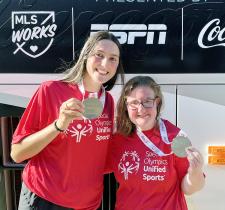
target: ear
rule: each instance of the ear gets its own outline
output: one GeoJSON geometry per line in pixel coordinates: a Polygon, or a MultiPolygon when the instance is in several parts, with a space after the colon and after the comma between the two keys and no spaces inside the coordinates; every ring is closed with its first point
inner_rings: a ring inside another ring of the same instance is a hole
{"type": "Polygon", "coordinates": [[[156,105],[158,108],[158,106],[161,101],[161,100],[158,96],[155,100],[156,105]]]}

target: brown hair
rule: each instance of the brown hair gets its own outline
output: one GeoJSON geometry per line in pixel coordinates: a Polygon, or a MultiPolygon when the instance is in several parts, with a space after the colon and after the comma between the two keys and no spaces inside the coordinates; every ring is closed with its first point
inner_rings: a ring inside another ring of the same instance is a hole
{"type": "Polygon", "coordinates": [[[116,73],[113,78],[110,79],[110,80],[103,84],[106,90],[111,90],[113,86],[114,86],[119,74],[120,74],[121,79],[121,83],[124,84],[124,71],[121,59],[121,46],[119,42],[116,37],[112,34],[106,31],[99,31],[90,36],[85,43],[81,51],[78,59],[74,66],[72,68],[68,69],[64,72],[64,77],[62,81],[70,83],[77,83],[81,81],[86,71],[86,65],[87,59],[92,53],[97,43],[102,40],[109,40],[113,42],[118,46],[120,53],[119,62],[116,73]]]}
{"type": "Polygon", "coordinates": [[[141,87],[146,86],[151,88],[154,92],[156,97],[160,99],[157,108],[157,116],[156,118],[158,119],[162,107],[162,103],[163,97],[160,86],[150,77],[148,76],[136,76],[129,80],[125,85],[122,90],[121,95],[118,101],[117,106],[117,115],[116,122],[117,132],[118,132],[126,136],[127,136],[133,133],[135,129],[135,125],[133,124],[129,118],[126,102],[126,97],[130,95],[133,90],[138,87],[141,87]]]}

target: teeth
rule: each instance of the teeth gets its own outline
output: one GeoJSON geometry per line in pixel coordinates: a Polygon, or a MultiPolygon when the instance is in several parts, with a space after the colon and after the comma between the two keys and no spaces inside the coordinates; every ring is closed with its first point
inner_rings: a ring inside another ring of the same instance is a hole
{"type": "Polygon", "coordinates": [[[100,74],[102,74],[106,75],[107,73],[108,72],[104,71],[96,69],[100,74]]]}
{"type": "Polygon", "coordinates": [[[148,117],[148,115],[140,115],[137,117],[144,118],[148,117]]]}
{"type": "Polygon", "coordinates": [[[106,75],[108,73],[106,72],[101,72],[99,71],[100,74],[102,74],[106,75]]]}

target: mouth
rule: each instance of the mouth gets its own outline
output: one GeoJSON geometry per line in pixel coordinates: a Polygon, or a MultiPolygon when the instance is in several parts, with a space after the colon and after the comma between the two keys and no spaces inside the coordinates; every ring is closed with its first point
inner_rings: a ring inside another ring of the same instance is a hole
{"type": "Polygon", "coordinates": [[[142,115],[144,114],[140,115],[139,115],[136,117],[143,119],[149,118],[149,115],[147,114],[142,115]]]}
{"type": "Polygon", "coordinates": [[[108,74],[110,72],[104,71],[106,70],[95,69],[100,75],[104,76],[108,74]]]}

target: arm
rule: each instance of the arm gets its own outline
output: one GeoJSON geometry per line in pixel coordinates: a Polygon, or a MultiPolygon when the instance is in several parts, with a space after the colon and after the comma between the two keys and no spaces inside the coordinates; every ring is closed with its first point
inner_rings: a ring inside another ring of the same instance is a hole
{"type": "MultiPolygon", "coordinates": [[[[24,138],[21,142],[14,144],[12,144],[11,151],[11,156],[14,161],[18,163],[30,158],[31,158],[36,155],[40,152],[50,143],[57,137],[60,132],[56,129],[54,123],[51,123],[51,124],[39,131],[24,138]]],[[[61,129],[61,130],[65,130],[69,125],[72,120],[81,119],[82,119],[82,112],[84,111],[82,103],[74,98],[71,98],[63,103],[60,108],[59,119],[58,117],[57,123],[57,127],[61,129]]]]}
{"type": "Polygon", "coordinates": [[[18,163],[19,163],[36,155],[46,147],[59,133],[60,132],[55,129],[54,123],[51,124],[45,128],[25,138],[19,143],[15,144],[12,144],[11,151],[11,156],[14,161],[18,163]]]}
{"type": "Polygon", "coordinates": [[[190,195],[197,191],[201,190],[204,187],[205,183],[205,179],[204,174],[202,170],[203,164],[203,158],[199,151],[196,149],[192,147],[191,147],[186,150],[188,155],[187,158],[189,162],[190,165],[189,166],[187,174],[184,177],[181,184],[182,191],[187,195],[190,195]]]}

